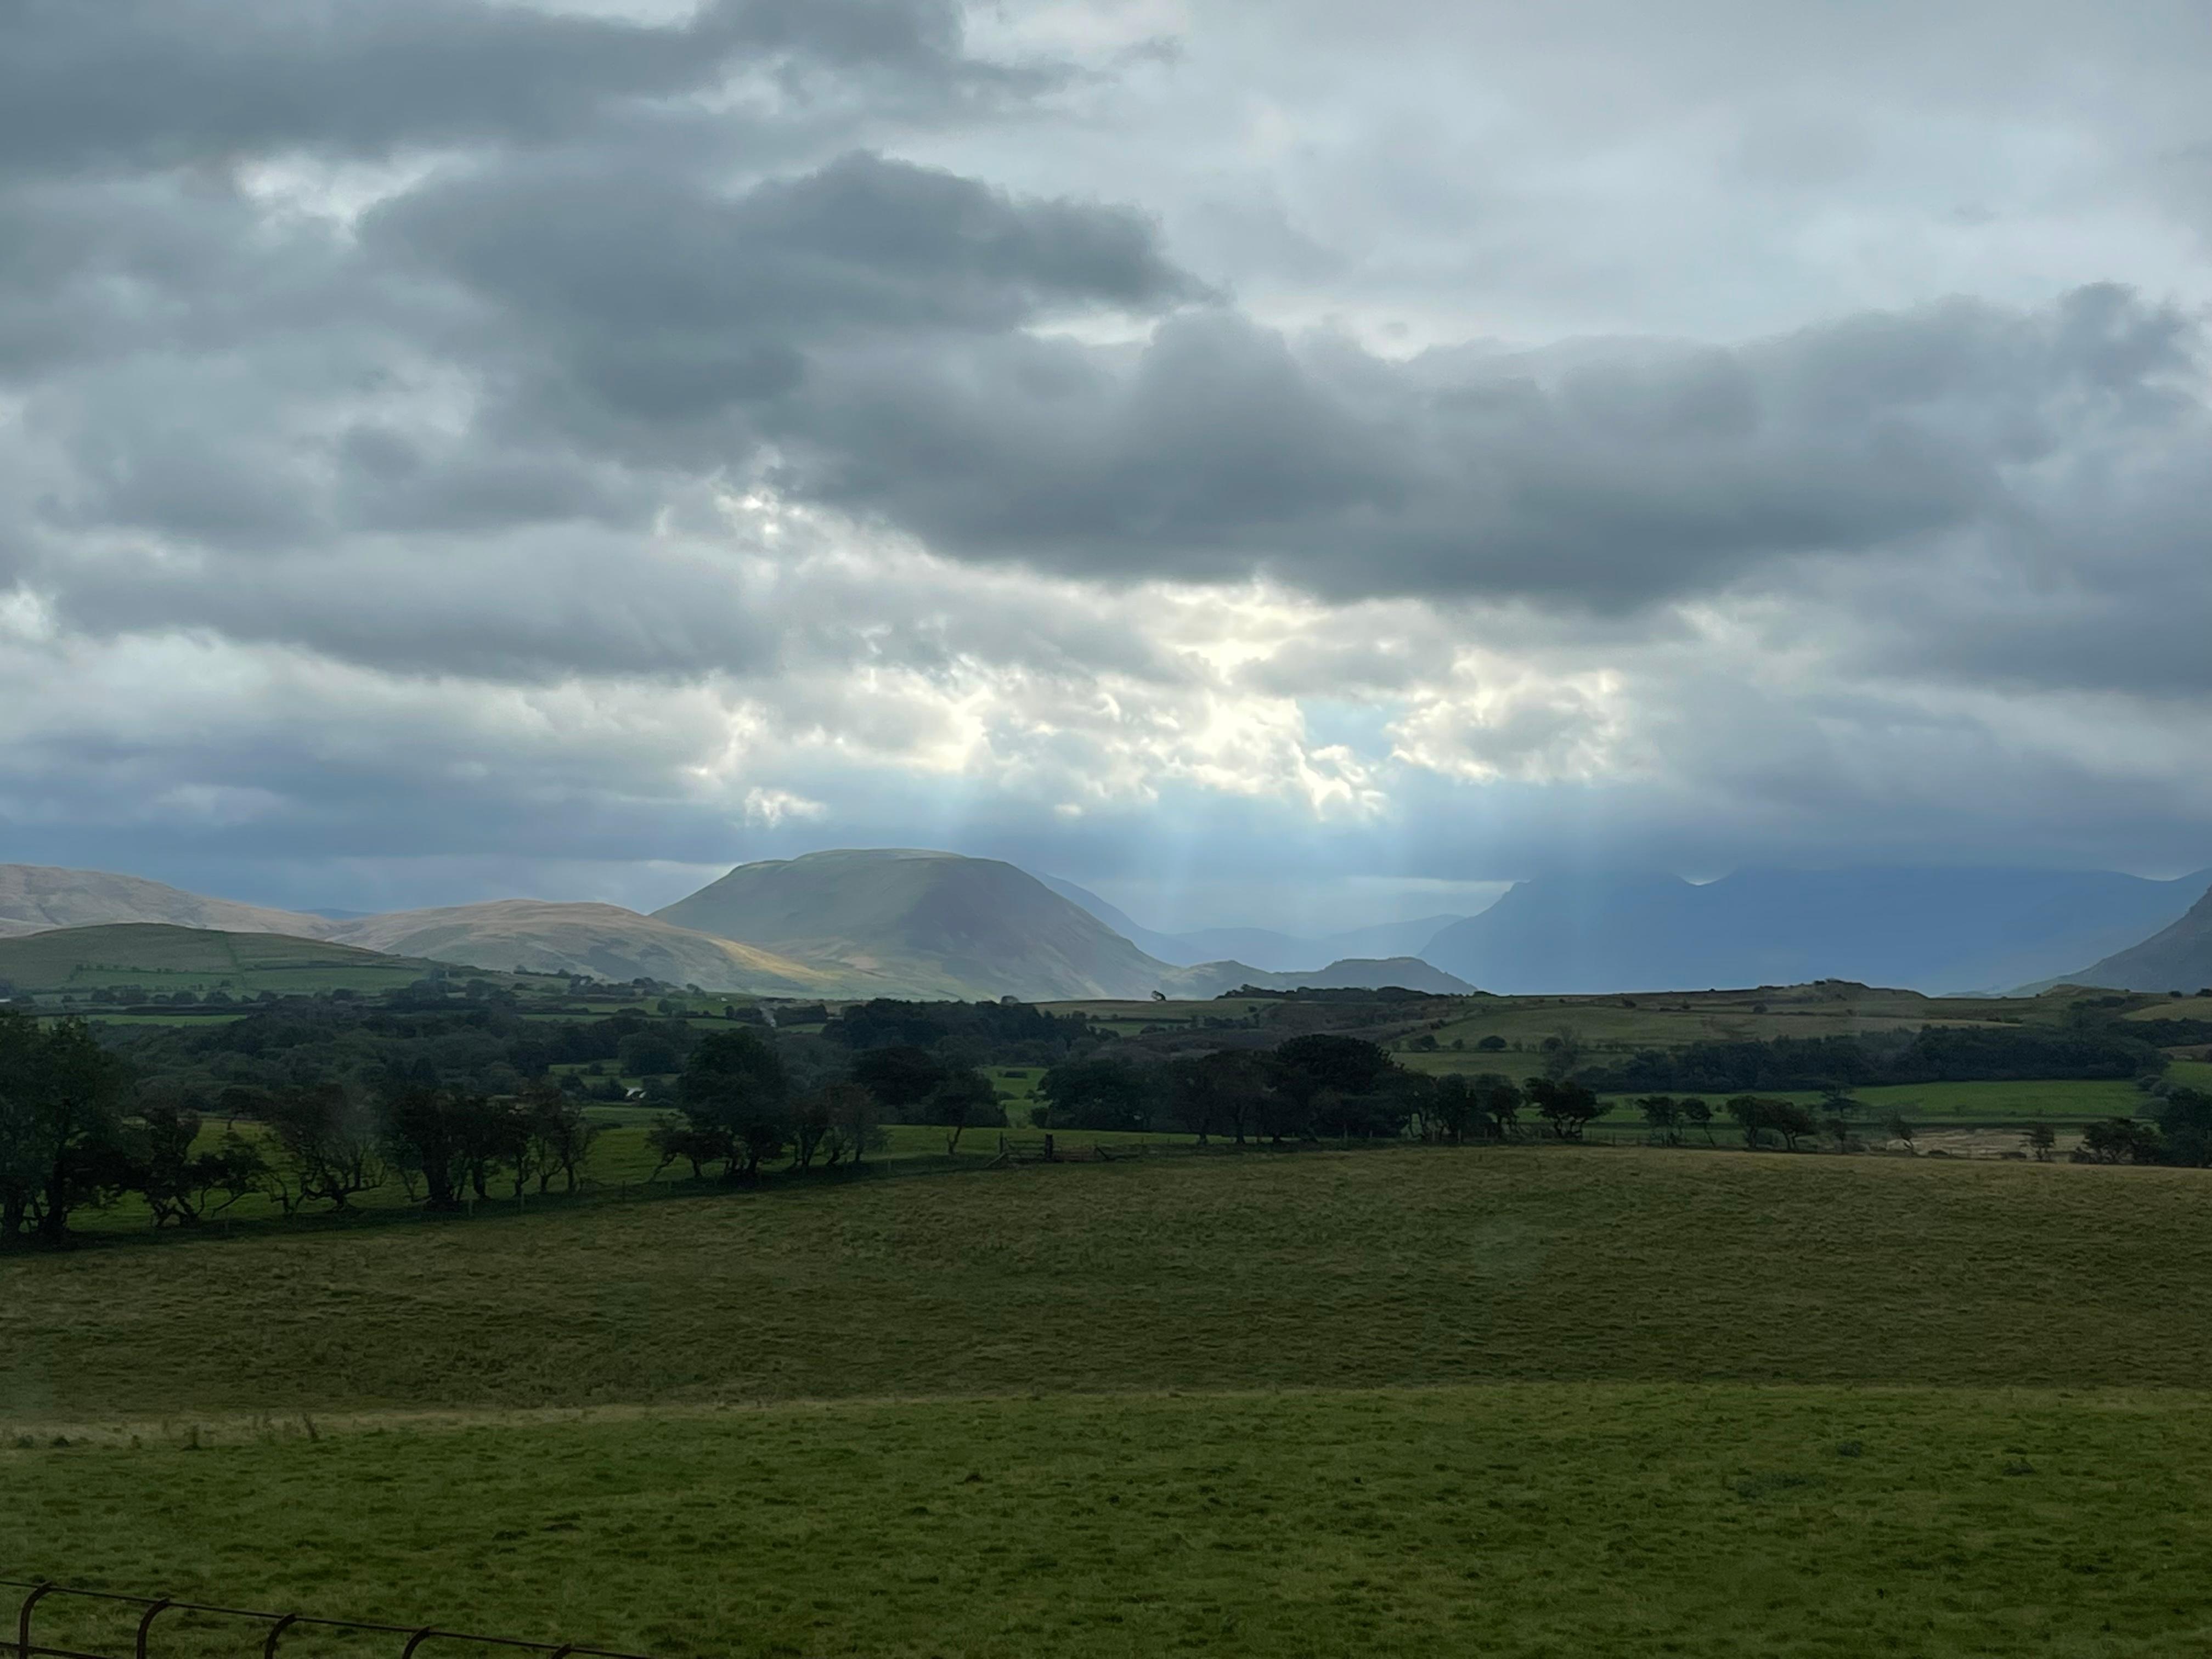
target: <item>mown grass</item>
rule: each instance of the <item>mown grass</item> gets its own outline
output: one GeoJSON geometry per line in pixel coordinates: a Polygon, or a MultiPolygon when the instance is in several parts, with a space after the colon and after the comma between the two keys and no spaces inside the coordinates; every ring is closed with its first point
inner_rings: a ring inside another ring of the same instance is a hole
{"type": "MultiPolygon", "coordinates": [[[[1558,1656],[2165,1655],[2204,1652],[2212,1628],[2197,1581],[2212,1536],[2200,1475],[2212,1462],[2212,1406],[2161,1395],[1537,1384],[1415,1391],[870,1404],[542,1422],[322,1426],[223,1444],[148,1436],[138,1447],[0,1449],[0,1557],[19,1571],[273,1607],[300,1607],[676,1655],[1097,1656],[1558,1656]]],[[[163,1652],[243,1653],[260,1632],[177,1626],[163,1652]]],[[[50,1604],[47,1639],[94,1634],[50,1604]]],[[[299,1632],[301,1659],[325,1651],[299,1632]]]]}

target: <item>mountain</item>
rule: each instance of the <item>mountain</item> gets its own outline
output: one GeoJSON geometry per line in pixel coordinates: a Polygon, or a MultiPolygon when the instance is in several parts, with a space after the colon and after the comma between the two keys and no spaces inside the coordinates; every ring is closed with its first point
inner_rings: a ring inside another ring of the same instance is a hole
{"type": "Polygon", "coordinates": [[[1257,927],[1212,928],[1172,934],[1143,927],[1109,902],[1071,881],[1040,875],[1039,881],[1085,909],[1154,957],[1174,965],[1194,966],[1231,958],[1268,971],[1312,971],[1315,964],[1344,960],[1419,957],[1438,933],[1466,918],[1446,915],[1376,925],[1322,936],[1303,937],[1257,927]]]}
{"type": "Polygon", "coordinates": [[[1858,868],[1833,871],[1746,870],[1701,886],[1669,875],[1629,874],[1543,878],[1518,884],[1489,910],[1442,932],[1422,954],[1438,966],[1498,993],[1583,993],[1793,983],[1832,977],[1936,992],[1991,990],[2063,974],[2174,920],[2212,884],[2212,872],[2167,883],[2109,872],[2007,870],[1858,868]]]}
{"type": "Polygon", "coordinates": [[[2178,921],[2149,939],[2105,958],[2091,968],[2063,976],[2069,981],[2086,985],[2136,991],[2192,991],[2212,985],[2212,893],[2208,893],[2178,921]]]}
{"type": "Polygon", "coordinates": [[[25,865],[0,865],[0,937],[109,923],[142,922],[242,933],[274,933],[304,938],[319,937],[329,932],[329,923],[320,917],[199,896],[143,878],[97,872],[25,865]]]}
{"type": "Polygon", "coordinates": [[[52,929],[0,940],[0,981],[26,992],[135,983],[151,990],[197,989],[218,983],[250,994],[263,989],[314,992],[344,986],[362,989],[394,988],[426,975],[434,964],[340,944],[267,933],[206,930],[157,923],[128,922],[52,929]]]}
{"type": "Polygon", "coordinates": [[[871,978],[896,989],[878,994],[971,999],[1012,994],[1031,1000],[1147,997],[1171,970],[1085,910],[1011,864],[939,852],[898,849],[847,849],[744,865],[689,896],[653,914],[661,921],[871,978]]]}
{"type": "Polygon", "coordinates": [[[647,978],[714,991],[781,996],[878,994],[850,988],[855,975],[829,973],[752,946],[690,931],[611,904],[509,900],[370,916],[332,926],[330,936],[344,943],[497,971],[520,968],[537,972],[574,974],[616,981],[647,978]]]}
{"type": "Polygon", "coordinates": [[[1474,994],[1476,988],[1418,957],[1399,957],[1382,959],[1341,959],[1318,969],[1284,972],[1257,970],[1235,961],[1216,962],[1168,969],[1161,984],[1170,996],[1208,999],[1246,987],[1271,990],[1405,988],[1439,995],[1474,994]]]}

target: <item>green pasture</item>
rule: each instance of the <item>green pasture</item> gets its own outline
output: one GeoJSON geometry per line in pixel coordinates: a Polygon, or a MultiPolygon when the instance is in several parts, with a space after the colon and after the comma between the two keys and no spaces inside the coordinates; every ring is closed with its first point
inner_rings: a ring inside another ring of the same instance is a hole
{"type": "Polygon", "coordinates": [[[447,1220],[240,1233],[229,1241],[145,1234],[60,1255],[0,1261],[0,1415],[78,1421],[265,1411],[526,1407],[1048,1392],[1430,1386],[1504,1380],[2198,1388],[2212,1372],[2212,1230],[2203,1225],[2212,1176],[2195,1170],[1647,1150],[1527,1147],[1205,1154],[803,1182],[447,1220]]]}
{"type": "Polygon", "coordinates": [[[118,924],[58,930],[0,940],[0,977],[25,991],[60,994],[129,985],[169,994],[183,989],[198,995],[216,988],[251,998],[264,990],[306,994],[346,988],[367,994],[400,989],[434,970],[430,963],[319,941],[272,934],[226,933],[149,924],[118,924]]]}
{"type": "MultiPolygon", "coordinates": [[[[2207,1651],[2212,1620],[2196,1584],[2212,1537],[2201,1479],[2212,1464],[2212,1408],[2198,1395],[1722,1385],[1505,1385],[1417,1390],[906,1401],[486,1420],[283,1424],[192,1444],[185,1425],[129,1443],[0,1449],[0,1558],[21,1575],[141,1587],[222,1603],[325,1611],[677,1656],[2166,1656],[2207,1651]]],[[[193,1656],[247,1652],[261,1632],[205,1620],[173,1623],[160,1650],[193,1656]]],[[[46,1638],[128,1651],[124,1619],[48,1603],[46,1638]]]]}
{"type": "MultiPolygon", "coordinates": [[[[0,1263],[0,1573],[693,1656],[2148,1656],[2212,1651],[2212,1615],[2196,1584],[2212,1537],[2212,1174],[2191,1170],[1520,1146],[1232,1153],[844,1179],[413,1223],[125,1239],[0,1263]]],[[[181,1620],[159,1651],[190,1659],[246,1650],[234,1632],[181,1620]]],[[[128,1651],[129,1631],[56,1619],[90,1651],[128,1651]]],[[[301,1659],[351,1659],[302,1635],[301,1659]]]]}

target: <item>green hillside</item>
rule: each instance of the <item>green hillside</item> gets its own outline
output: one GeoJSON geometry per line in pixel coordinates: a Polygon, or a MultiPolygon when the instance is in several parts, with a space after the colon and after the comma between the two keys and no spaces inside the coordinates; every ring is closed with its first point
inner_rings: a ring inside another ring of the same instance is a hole
{"type": "Polygon", "coordinates": [[[234,933],[150,923],[119,923],[54,930],[0,940],[0,978],[22,992],[59,992],[134,986],[161,992],[223,990],[255,995],[264,990],[306,993],[340,988],[372,991],[398,988],[436,969],[429,963],[319,940],[258,933],[234,933]]]}

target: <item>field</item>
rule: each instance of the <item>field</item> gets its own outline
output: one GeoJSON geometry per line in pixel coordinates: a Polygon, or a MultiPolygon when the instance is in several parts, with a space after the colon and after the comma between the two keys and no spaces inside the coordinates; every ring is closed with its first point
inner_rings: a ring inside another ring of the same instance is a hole
{"type": "Polygon", "coordinates": [[[698,1654],[2140,1654],[2212,1651],[2212,1626],[2190,1584],[2212,1532],[2199,1492],[2212,1466],[2209,1176],[2187,1171],[1611,1149],[1245,1153],[849,1181],[393,1226],[356,1224],[216,1240],[141,1239],[0,1266],[0,1577],[33,1575],[698,1654]]]}
{"type": "MultiPolygon", "coordinates": [[[[204,1237],[152,1233],[130,1203],[97,1218],[94,1247],[0,1267],[0,1578],[36,1577],[689,1655],[1075,1655],[2212,1654],[2212,1621],[2184,1589],[2212,1533],[2196,1493],[2212,1468],[2212,1237],[2202,1225],[2212,1176],[2199,1171],[1654,1150],[1624,1098],[1585,1146],[1203,1151],[1168,1138],[1065,1133],[1062,1150],[1171,1155],[994,1167],[1001,1135],[897,1127],[866,1164],[732,1190],[653,1176],[652,1106],[601,1105],[586,1197],[494,1200],[469,1216],[425,1217],[393,1185],[345,1215],[281,1228],[251,1199],[204,1237]]],[[[1421,1071],[1535,1071],[1544,1038],[1567,1028],[1594,1057],[1653,1043],[2056,1018],[2066,1000],[1985,1003],[1826,986],[1646,998],[1481,999],[1415,1005],[1094,1004],[1084,1011],[1157,1059],[1225,1024],[1270,1042],[1300,1029],[1358,1029],[1421,1071]]],[[[1862,1090],[1861,1133],[1895,1113],[1985,1152],[2024,1126],[2140,1113],[2148,1098],[2128,1082],[2024,1081],[1862,1090]]],[[[1023,1124],[1042,1068],[1000,1063],[989,1075],[1023,1124]]],[[[238,1650],[180,1624],[159,1659],[238,1650]]],[[[347,965],[235,958],[234,973],[343,973],[347,965]]],[[[2206,1087],[2212,1063],[2183,1060],[2169,1080],[2206,1087]]],[[[304,1639],[287,1659],[357,1659],[304,1639]]]]}
{"type": "Polygon", "coordinates": [[[2200,1474],[2212,1464],[2212,1411],[2197,1399],[1971,1391],[1510,1385],[1440,1390],[807,1406],[528,1422],[404,1423],[209,1445],[0,1452],[15,1513],[40,1522],[33,1567],[94,1567],[104,1579],[278,1607],[333,1607],[404,1623],[434,1611],[458,1626],[680,1653],[1030,1656],[1266,1655],[1855,1656],[1877,1652],[2140,1656],[2202,1653],[2210,1634],[2195,1580],[2212,1539],[2200,1474]]]}
{"type": "Polygon", "coordinates": [[[134,986],[150,993],[225,991],[232,995],[251,997],[268,989],[287,996],[346,989],[365,994],[399,989],[429,973],[445,971],[421,960],[389,956],[324,941],[263,933],[229,933],[146,923],[125,923],[55,930],[0,940],[0,979],[27,993],[80,993],[100,988],[134,986]]]}

